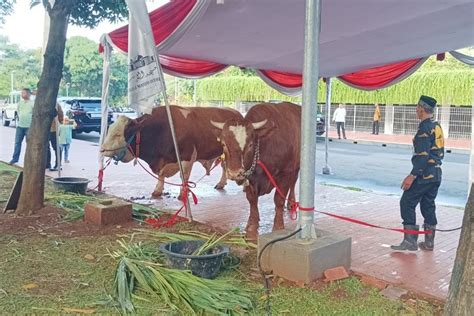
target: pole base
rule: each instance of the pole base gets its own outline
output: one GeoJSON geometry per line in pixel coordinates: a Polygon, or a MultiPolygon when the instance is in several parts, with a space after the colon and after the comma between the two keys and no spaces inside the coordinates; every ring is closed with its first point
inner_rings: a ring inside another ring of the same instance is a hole
{"type": "MultiPolygon", "coordinates": [[[[304,242],[294,237],[274,244],[267,248],[262,255],[261,260],[262,267],[264,271],[272,271],[274,274],[291,281],[309,283],[314,280],[322,277],[325,270],[337,267],[342,266],[349,270],[351,259],[351,238],[337,235],[317,229],[318,238],[309,242],[304,242]]],[[[287,229],[259,236],[258,243],[259,253],[266,244],[272,240],[286,235],[290,233],[287,229]]]]}
{"type": "Polygon", "coordinates": [[[323,166],[322,173],[325,175],[330,175],[331,173],[331,168],[328,166],[324,167],[323,166]]]}

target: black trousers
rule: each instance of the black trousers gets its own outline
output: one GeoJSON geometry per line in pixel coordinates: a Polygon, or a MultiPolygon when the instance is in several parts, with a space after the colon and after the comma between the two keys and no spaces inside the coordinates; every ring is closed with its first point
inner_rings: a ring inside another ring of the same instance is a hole
{"type": "Polygon", "coordinates": [[[55,169],[58,165],[57,156],[57,145],[56,132],[50,132],[49,139],[51,146],[48,145],[47,158],[47,163],[46,167],[49,168],[52,166],[51,161],[52,163],[52,158],[51,156],[52,152],[50,147],[52,147],[54,152],[54,159],[55,163],[54,165],[55,169]]]}
{"type": "Polygon", "coordinates": [[[430,225],[435,225],[437,224],[435,200],[441,182],[427,183],[419,183],[416,179],[410,188],[410,189],[404,192],[401,198],[400,203],[401,216],[403,220],[403,225],[416,225],[416,214],[415,210],[417,205],[420,204],[421,213],[424,218],[424,223],[430,225]]]}
{"type": "Polygon", "coordinates": [[[341,134],[340,131],[342,127],[343,138],[345,139],[346,138],[345,131],[345,123],[343,122],[336,122],[337,131],[339,139],[341,136],[341,134]]]}
{"type": "Polygon", "coordinates": [[[380,122],[378,121],[373,121],[373,132],[371,133],[378,135],[379,133],[380,122]]]}

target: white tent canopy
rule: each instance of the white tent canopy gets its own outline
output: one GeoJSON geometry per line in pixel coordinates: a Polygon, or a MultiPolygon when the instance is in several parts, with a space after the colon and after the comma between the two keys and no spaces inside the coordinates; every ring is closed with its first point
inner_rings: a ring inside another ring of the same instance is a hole
{"type": "MultiPolygon", "coordinates": [[[[474,1],[470,0],[323,0],[320,45],[319,75],[323,77],[333,77],[395,62],[424,57],[474,45],[474,1]]],[[[169,37],[158,43],[159,53],[163,55],[259,69],[301,74],[303,69],[305,5],[305,0],[188,0],[175,0],[167,5],[176,7],[185,2],[196,2],[193,8],[169,37]]],[[[127,49],[117,44],[113,32],[106,37],[111,45],[123,51],[127,49]]],[[[162,21],[156,21],[155,37],[160,28],[166,28],[166,21],[161,17],[162,21]]],[[[152,17],[152,24],[155,29],[155,24],[152,17]]]]}

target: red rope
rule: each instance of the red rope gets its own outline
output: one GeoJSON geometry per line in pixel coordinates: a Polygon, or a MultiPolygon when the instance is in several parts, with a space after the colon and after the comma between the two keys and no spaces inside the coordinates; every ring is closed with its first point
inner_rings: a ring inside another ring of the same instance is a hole
{"type": "Polygon", "coordinates": [[[94,188],[90,189],[87,190],[89,191],[93,191],[97,189],[98,189],[99,192],[102,192],[102,186],[104,174],[105,169],[110,165],[112,158],[109,158],[106,163],[104,167],[100,169],[99,168],[98,179],[98,183],[94,188]]]}
{"type": "Polygon", "coordinates": [[[297,220],[297,210],[310,212],[314,211],[337,219],[369,227],[376,228],[393,231],[410,234],[429,234],[433,232],[430,230],[420,230],[422,231],[406,229],[390,228],[372,224],[366,222],[351,218],[322,211],[318,211],[313,208],[302,208],[298,202],[291,201],[284,196],[281,190],[278,186],[275,180],[266,166],[258,159],[257,163],[263,170],[278,193],[282,198],[291,203],[290,216],[291,220],[297,220]]]}
{"type": "MultiPolygon", "coordinates": [[[[178,184],[169,182],[163,180],[163,184],[164,183],[170,185],[182,187],[183,199],[183,205],[167,222],[159,218],[150,219],[146,219],[145,222],[157,228],[162,227],[171,227],[178,222],[187,220],[186,219],[178,216],[180,212],[184,209],[186,209],[186,213],[188,213],[188,194],[191,194],[191,196],[195,205],[198,203],[198,199],[195,193],[190,189],[196,187],[196,183],[189,181],[182,184],[178,184]]],[[[141,138],[139,131],[136,137],[136,151],[134,152],[132,147],[128,144],[128,149],[134,157],[136,163],[146,172],[158,181],[162,181],[158,176],[148,170],[141,162],[138,157],[139,157],[141,138]]]]}
{"type": "Polygon", "coordinates": [[[298,202],[288,199],[286,197],[281,190],[270,172],[263,162],[257,159],[257,163],[263,170],[272,184],[275,188],[278,193],[284,200],[289,202],[291,204],[290,213],[290,217],[293,221],[297,219],[297,213],[298,209],[301,211],[305,211],[310,212],[314,211],[314,208],[304,208],[300,206],[298,202]]]}

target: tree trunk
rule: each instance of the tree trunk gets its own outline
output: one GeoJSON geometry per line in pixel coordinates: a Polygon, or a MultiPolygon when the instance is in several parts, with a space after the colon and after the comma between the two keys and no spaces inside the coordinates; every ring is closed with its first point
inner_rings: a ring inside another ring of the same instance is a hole
{"type": "Polygon", "coordinates": [[[473,233],[474,235],[474,185],[472,185],[471,190],[465,210],[462,226],[460,240],[452,273],[449,289],[448,300],[443,314],[447,316],[456,315],[472,315],[474,308],[473,300],[474,294],[474,259],[472,253],[474,246],[473,233]]]}
{"type": "Polygon", "coordinates": [[[34,106],[32,123],[28,133],[26,150],[24,164],[24,176],[19,203],[17,210],[17,215],[31,215],[44,206],[44,194],[45,172],[47,152],[49,144],[49,132],[53,118],[57,115],[55,108],[59,86],[62,75],[67,28],[70,11],[72,6],[70,1],[61,1],[57,0],[53,8],[49,8],[50,24],[49,37],[44,57],[44,62],[34,106]]]}

